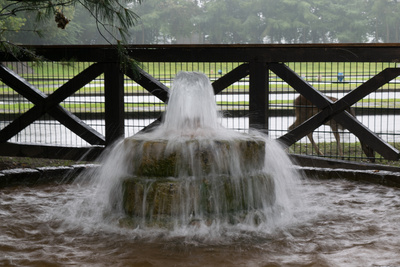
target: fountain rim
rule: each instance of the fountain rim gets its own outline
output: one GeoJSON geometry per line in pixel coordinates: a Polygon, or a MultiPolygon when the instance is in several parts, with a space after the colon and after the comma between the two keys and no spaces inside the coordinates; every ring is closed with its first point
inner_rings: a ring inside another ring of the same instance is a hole
{"type": "MultiPolygon", "coordinates": [[[[294,163],[293,167],[304,174],[307,179],[317,179],[321,180],[330,179],[343,179],[351,181],[369,183],[391,187],[400,188],[400,168],[393,167],[375,164],[362,164],[363,169],[355,168],[361,164],[354,162],[350,168],[347,165],[333,164],[334,160],[330,160],[332,167],[318,167],[317,164],[314,166],[301,165],[294,163]]],[[[0,188],[16,186],[26,186],[53,185],[68,184],[73,182],[78,175],[86,171],[94,171],[102,166],[99,164],[75,164],[77,165],[53,167],[23,168],[0,170],[0,188]]],[[[299,157],[291,155],[295,162],[299,157]]],[[[317,157],[311,157],[315,160],[317,157]]]]}

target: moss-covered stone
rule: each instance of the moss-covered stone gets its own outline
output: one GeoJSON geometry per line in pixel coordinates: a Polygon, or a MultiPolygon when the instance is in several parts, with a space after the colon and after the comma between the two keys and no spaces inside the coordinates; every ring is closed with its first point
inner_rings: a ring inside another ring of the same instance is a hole
{"type": "Polygon", "coordinates": [[[123,200],[123,208],[128,217],[135,218],[146,218],[147,222],[162,221],[164,225],[167,218],[185,218],[189,222],[191,217],[199,216],[203,219],[209,219],[215,216],[229,216],[235,213],[245,213],[250,210],[261,208],[265,205],[273,205],[275,198],[275,189],[273,179],[264,173],[258,173],[244,177],[231,177],[224,175],[216,177],[209,177],[197,178],[190,177],[186,179],[158,178],[152,179],[140,177],[131,177],[124,180],[122,184],[123,200]]]}
{"type": "Polygon", "coordinates": [[[130,178],[124,180],[122,184],[123,192],[123,206],[124,210],[128,215],[132,215],[144,217],[150,217],[157,216],[157,214],[171,214],[172,210],[171,209],[177,185],[177,183],[166,179],[130,178]]]}
{"type": "Polygon", "coordinates": [[[217,140],[193,139],[180,141],[156,140],[144,140],[132,138],[127,138],[124,145],[131,153],[128,164],[132,167],[130,172],[132,176],[123,180],[122,185],[123,199],[122,206],[129,219],[121,221],[122,225],[138,224],[155,225],[170,225],[177,221],[188,224],[202,222],[210,222],[217,218],[224,218],[230,222],[236,222],[247,215],[247,213],[274,203],[275,199],[275,189],[273,179],[263,172],[265,152],[265,143],[263,139],[255,138],[251,139],[247,138],[231,140],[217,140]]]}
{"type": "Polygon", "coordinates": [[[223,174],[236,175],[238,171],[244,173],[250,171],[259,170],[263,167],[265,154],[265,143],[262,139],[246,140],[237,139],[233,140],[201,140],[193,139],[180,142],[171,143],[166,140],[143,140],[131,138],[127,138],[124,143],[131,149],[134,156],[131,157],[132,175],[151,177],[188,176],[200,176],[212,174],[223,174]]]}

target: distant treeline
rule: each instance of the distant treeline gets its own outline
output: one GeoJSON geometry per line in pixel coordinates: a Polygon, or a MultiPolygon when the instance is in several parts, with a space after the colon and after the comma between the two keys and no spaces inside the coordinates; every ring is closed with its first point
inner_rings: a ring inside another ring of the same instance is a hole
{"type": "MultiPolygon", "coordinates": [[[[400,42],[400,0],[246,0],[145,0],[140,4],[133,4],[128,7],[141,17],[130,31],[129,43],[134,44],[195,43],[227,44],[242,43],[337,43],[394,42],[400,42]]],[[[27,44],[101,44],[106,42],[99,34],[95,21],[91,20],[87,10],[80,8],[74,9],[70,7],[63,11],[71,21],[64,30],[60,30],[54,22],[36,26],[34,18],[27,13],[23,15],[25,20],[22,24],[20,32],[10,32],[8,37],[12,42],[27,44]],[[45,35],[41,38],[29,30],[33,28],[41,29],[45,35]]]]}

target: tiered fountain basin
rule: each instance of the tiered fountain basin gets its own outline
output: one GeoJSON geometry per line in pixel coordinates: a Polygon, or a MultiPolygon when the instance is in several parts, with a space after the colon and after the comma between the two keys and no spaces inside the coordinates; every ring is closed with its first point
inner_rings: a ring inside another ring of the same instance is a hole
{"type": "Polygon", "coordinates": [[[232,223],[236,223],[250,212],[272,205],[275,200],[273,179],[263,170],[265,157],[265,141],[261,138],[235,138],[231,140],[217,139],[203,139],[197,138],[178,140],[148,140],[132,137],[124,140],[124,146],[133,153],[128,158],[128,164],[132,167],[129,171],[130,176],[122,180],[123,210],[130,218],[144,219],[148,222],[163,222],[174,218],[183,223],[190,223],[197,220],[203,220],[211,221],[215,218],[227,218],[232,223]]]}

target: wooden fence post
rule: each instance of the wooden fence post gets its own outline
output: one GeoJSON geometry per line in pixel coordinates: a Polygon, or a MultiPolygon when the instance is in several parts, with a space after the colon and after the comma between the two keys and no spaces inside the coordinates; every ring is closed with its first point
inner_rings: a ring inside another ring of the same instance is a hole
{"type": "Polygon", "coordinates": [[[109,145],[118,139],[124,136],[124,76],[120,69],[120,65],[117,61],[112,63],[105,63],[104,81],[105,91],[105,129],[106,145],[109,145]]]}
{"type": "Polygon", "coordinates": [[[269,81],[267,64],[264,62],[252,61],[249,67],[250,71],[249,88],[249,127],[255,129],[259,130],[267,134],[268,134],[269,124],[268,126],[269,110],[269,88],[268,79],[269,81]]]}

